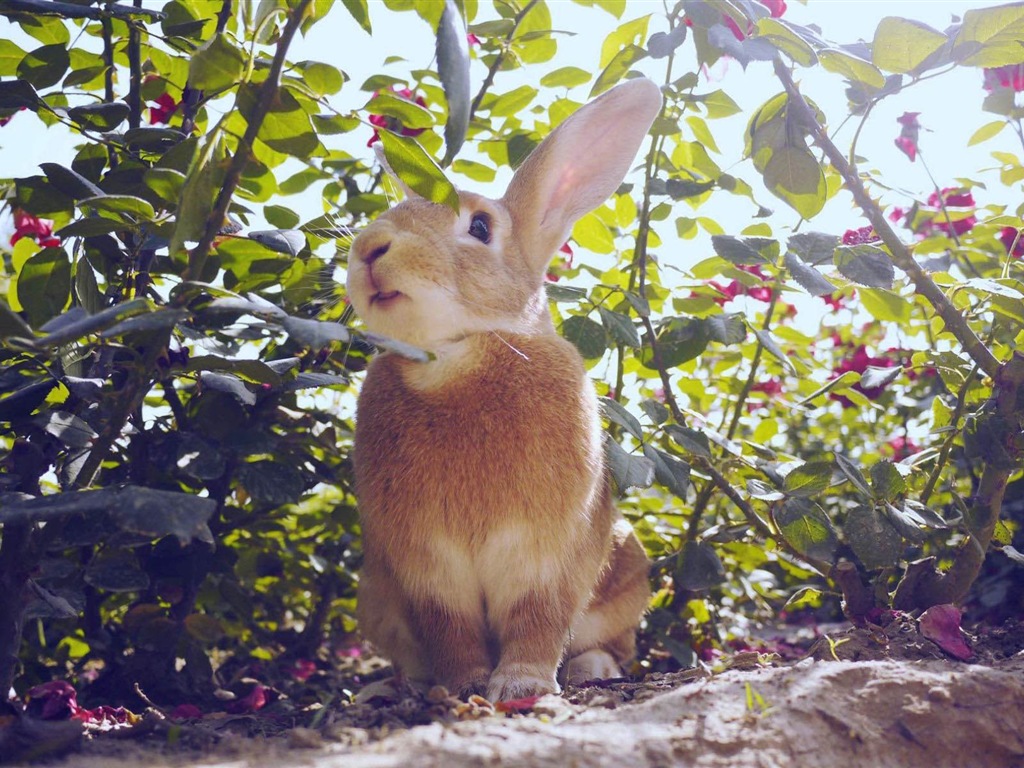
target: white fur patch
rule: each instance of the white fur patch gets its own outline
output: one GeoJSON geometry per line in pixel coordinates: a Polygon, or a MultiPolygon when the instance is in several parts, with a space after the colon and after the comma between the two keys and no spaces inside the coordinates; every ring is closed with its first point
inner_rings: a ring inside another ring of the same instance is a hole
{"type": "Polygon", "coordinates": [[[535,665],[516,665],[507,667],[500,666],[492,673],[487,691],[487,699],[493,702],[506,701],[552,693],[560,693],[560,688],[555,677],[555,670],[549,671],[535,665]]]}
{"type": "Polygon", "coordinates": [[[600,649],[591,649],[570,659],[567,665],[567,682],[572,685],[579,685],[591,680],[607,679],[621,676],[621,669],[609,653],[600,649]]]}

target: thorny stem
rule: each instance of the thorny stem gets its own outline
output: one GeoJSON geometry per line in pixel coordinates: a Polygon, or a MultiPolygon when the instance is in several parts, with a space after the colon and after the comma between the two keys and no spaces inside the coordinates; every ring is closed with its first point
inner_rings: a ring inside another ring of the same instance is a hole
{"type": "Polygon", "coordinates": [[[957,427],[965,406],[967,393],[978,371],[979,366],[975,365],[966,378],[959,390],[956,405],[950,420],[950,426],[955,430],[944,442],[935,465],[927,481],[920,500],[923,505],[927,505],[929,499],[934,490],[957,436],[957,427]]]}
{"type": "Polygon", "coordinates": [[[251,157],[253,144],[277,93],[287,50],[304,17],[312,0],[300,0],[291,11],[276,48],[275,55],[266,79],[260,89],[256,104],[248,116],[248,127],[238,146],[229,166],[213,209],[207,219],[203,233],[197,245],[190,253],[187,274],[188,279],[199,279],[205,266],[209,251],[225,220],[232,196],[251,157]]]}
{"type": "Polygon", "coordinates": [[[479,91],[472,101],[469,116],[469,123],[472,121],[486,93],[493,84],[495,76],[503,63],[509,47],[516,34],[518,28],[524,19],[537,3],[539,0],[530,0],[513,19],[513,25],[502,43],[501,49],[496,55],[487,73],[479,91]]]}
{"type": "Polygon", "coordinates": [[[963,316],[952,304],[943,292],[917,263],[891,227],[880,209],[870,197],[857,172],[847,161],[844,155],[832,142],[797,88],[789,71],[780,59],[776,59],[774,65],[776,74],[781,81],[790,99],[790,105],[800,113],[803,124],[807,126],[814,140],[825,152],[833,166],[840,174],[847,188],[890,252],[893,263],[908,275],[918,292],[928,300],[967,353],[978,365],[984,373],[994,379],[1000,371],[1001,364],[973,331],[963,316]]]}
{"type": "MultiPolygon", "coordinates": [[[[129,126],[133,129],[139,128],[141,124],[141,32],[138,26],[129,24],[128,29],[129,88],[126,100],[129,107],[129,126]]],[[[141,8],[141,0],[134,0],[134,8],[141,8]]]]}

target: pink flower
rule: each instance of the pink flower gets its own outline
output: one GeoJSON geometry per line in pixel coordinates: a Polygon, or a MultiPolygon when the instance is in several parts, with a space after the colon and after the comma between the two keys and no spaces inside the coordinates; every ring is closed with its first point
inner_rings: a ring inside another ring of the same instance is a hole
{"type": "Polygon", "coordinates": [[[1011,89],[1015,92],[1024,92],[1024,63],[993,68],[984,68],[984,88],[988,91],[1003,89],[1011,89]]]}
{"type": "MultiPolygon", "coordinates": [[[[742,31],[738,25],[730,15],[722,13],[722,22],[733,34],[738,41],[742,41],[753,32],[754,27],[752,23],[748,23],[746,32],[742,31]]],[[[785,12],[787,8],[785,0],[761,0],[762,4],[768,8],[772,17],[777,18],[781,17],[785,12]]],[[[692,27],[692,22],[687,18],[687,24],[692,27]]]]}
{"type": "MultiPolygon", "coordinates": [[[[851,354],[834,367],[831,378],[836,378],[845,373],[851,371],[862,374],[866,371],[868,367],[887,368],[898,366],[900,362],[889,357],[873,357],[868,354],[865,345],[861,344],[856,347],[851,354]]],[[[874,400],[881,396],[885,390],[884,386],[865,388],[859,383],[852,386],[870,400],[874,400]]],[[[853,407],[854,403],[844,396],[836,393],[830,393],[830,398],[839,402],[846,408],[853,407]]]]}
{"type": "MultiPolygon", "coordinates": [[[[830,294],[818,296],[835,311],[845,308],[845,302],[856,297],[856,291],[852,290],[848,295],[840,291],[830,294]]],[[[836,342],[837,345],[842,342],[836,342]]]]}
{"type": "Polygon", "coordinates": [[[1001,230],[998,238],[1002,243],[1007,253],[1014,258],[1020,258],[1024,257],[1024,230],[1019,230],[1014,227],[1006,227],[1001,230]]]}
{"type": "Polygon", "coordinates": [[[953,233],[958,236],[970,231],[977,222],[976,218],[973,214],[963,218],[947,221],[945,213],[938,209],[955,207],[966,208],[972,208],[976,205],[971,191],[962,191],[958,188],[949,187],[941,189],[941,198],[940,193],[932,192],[927,201],[929,207],[937,209],[931,220],[925,223],[920,227],[920,232],[925,235],[929,235],[934,229],[947,234],[953,233]]]}
{"type": "Polygon", "coordinates": [[[468,33],[466,37],[468,46],[471,47],[475,46],[479,46],[481,43],[480,39],[473,33],[468,33]]]}
{"type": "Polygon", "coordinates": [[[908,211],[902,207],[896,206],[889,212],[888,216],[889,220],[895,223],[898,223],[904,219],[907,215],[908,211]]]}
{"type": "Polygon", "coordinates": [[[294,662],[289,672],[293,678],[301,682],[305,681],[317,671],[317,665],[313,661],[306,659],[299,659],[294,662]]]}
{"type": "Polygon", "coordinates": [[[180,720],[197,719],[202,717],[202,712],[200,708],[192,704],[180,704],[173,709],[169,714],[170,719],[175,720],[180,720]]]}
{"type": "Polygon", "coordinates": [[[179,102],[167,93],[162,93],[149,108],[149,120],[150,124],[156,124],[158,123],[167,124],[178,108],[179,102]]]}
{"type": "Polygon", "coordinates": [[[849,246],[877,242],[881,239],[875,232],[870,225],[854,230],[847,230],[842,237],[843,244],[849,246]]]}
{"type": "MultiPolygon", "coordinates": [[[[425,128],[414,129],[404,127],[399,119],[394,117],[381,115],[371,114],[368,121],[376,127],[370,139],[367,143],[368,147],[379,140],[379,128],[383,128],[403,136],[414,137],[423,133],[425,128]]],[[[413,91],[407,88],[399,88],[393,85],[391,91],[397,96],[425,108],[428,104],[423,97],[415,95],[413,91]]]]}
{"type": "Polygon", "coordinates": [[[558,271],[567,270],[572,268],[574,259],[574,253],[567,240],[560,248],[558,252],[562,254],[566,254],[566,257],[562,257],[556,260],[552,265],[557,267],[557,271],[551,271],[549,270],[546,275],[546,279],[550,282],[556,282],[560,279],[558,271]]]}
{"type": "Polygon", "coordinates": [[[728,285],[722,286],[718,281],[709,281],[708,286],[713,288],[722,295],[712,299],[721,306],[739,296],[746,295],[756,300],[767,303],[771,301],[773,290],[769,283],[773,278],[764,274],[760,265],[747,266],[741,265],[737,269],[753,275],[762,280],[764,284],[749,287],[737,279],[732,280],[728,285]]]}
{"type": "Polygon", "coordinates": [[[911,440],[903,436],[899,436],[889,441],[885,446],[891,454],[894,461],[898,462],[920,451],[920,448],[911,440]]]}
{"type": "Polygon", "coordinates": [[[260,684],[256,684],[252,689],[249,694],[228,704],[226,711],[231,714],[250,714],[263,708],[269,701],[269,697],[270,689],[260,684]]]}
{"type": "Polygon", "coordinates": [[[14,216],[15,231],[10,240],[12,246],[24,237],[34,238],[40,247],[60,247],[60,239],[53,236],[53,221],[44,219],[40,219],[19,209],[14,209],[14,216]]]}
{"type": "Polygon", "coordinates": [[[67,720],[82,710],[77,703],[77,693],[74,687],[65,681],[57,680],[35,686],[26,692],[26,700],[28,713],[35,718],[46,720],[67,720]]]}
{"type": "Polygon", "coordinates": [[[913,162],[916,158],[918,151],[918,144],[920,125],[917,119],[920,113],[918,112],[906,112],[896,120],[901,126],[900,135],[895,140],[896,146],[913,162]]]}
{"type": "Polygon", "coordinates": [[[781,17],[787,9],[787,6],[785,0],[761,0],[762,4],[769,8],[772,17],[777,18],[781,17]]]}

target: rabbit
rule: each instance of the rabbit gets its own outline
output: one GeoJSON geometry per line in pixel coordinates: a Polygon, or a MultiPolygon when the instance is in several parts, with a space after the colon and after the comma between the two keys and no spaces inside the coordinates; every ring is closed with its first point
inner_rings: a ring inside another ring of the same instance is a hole
{"type": "Polygon", "coordinates": [[[627,81],[577,111],[554,130],[519,167],[500,201],[460,191],[460,213],[407,192],[407,199],[373,220],[351,244],[347,281],[349,300],[368,329],[432,352],[427,363],[385,353],[371,361],[357,403],[354,462],[365,558],[359,581],[357,615],[364,637],[393,662],[396,680],[440,684],[461,696],[479,694],[500,701],[560,692],[559,665],[570,683],[616,676],[635,652],[635,634],[650,597],[647,556],[628,522],[616,510],[604,457],[602,424],[596,395],[577,349],[555,332],[542,283],[549,263],[579,217],[603,203],[620,185],[662,104],[659,87],[643,78],[627,81]]]}

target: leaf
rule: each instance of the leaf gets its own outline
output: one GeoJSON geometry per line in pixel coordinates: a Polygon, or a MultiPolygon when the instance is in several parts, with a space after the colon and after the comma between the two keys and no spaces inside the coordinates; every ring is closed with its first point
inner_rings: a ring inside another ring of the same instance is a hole
{"type": "Polygon", "coordinates": [[[64,44],[56,43],[39,47],[26,54],[17,67],[17,77],[38,89],[46,88],[57,84],[64,76],[70,66],[70,56],[64,44]]]}
{"type": "Polygon", "coordinates": [[[343,324],[293,317],[289,317],[283,319],[282,326],[292,339],[301,345],[313,349],[321,349],[330,345],[335,342],[347,343],[351,337],[349,330],[343,324]]]}
{"type": "Polygon", "coordinates": [[[35,416],[33,422],[46,432],[54,436],[65,445],[72,448],[87,448],[98,435],[84,420],[70,413],[59,411],[49,411],[35,416]]]}
{"type": "Polygon", "coordinates": [[[653,483],[655,475],[654,462],[645,457],[632,455],[626,452],[616,441],[610,439],[606,441],[606,452],[611,473],[620,495],[624,494],[632,488],[647,488],[653,483]]]}
{"type": "Polygon", "coordinates": [[[871,48],[873,64],[881,69],[897,73],[912,73],[947,42],[946,35],[919,21],[895,17],[885,17],[878,23],[871,48]]]}
{"type": "Polygon", "coordinates": [[[602,306],[599,311],[604,327],[611,337],[620,343],[633,348],[641,348],[641,339],[633,322],[628,316],[609,310],[602,306]]]}
{"type": "Polygon", "coordinates": [[[345,78],[341,71],[332,65],[316,61],[304,61],[297,64],[296,68],[301,72],[302,83],[314,93],[319,96],[325,96],[335,94],[343,88],[345,78]]]}
{"type": "Polygon", "coordinates": [[[297,257],[307,245],[306,235],[302,231],[291,229],[279,230],[253,231],[248,234],[248,238],[276,252],[286,253],[293,257],[297,257]]]}
{"type": "Polygon", "coordinates": [[[788,56],[795,62],[805,67],[811,66],[817,62],[817,58],[812,47],[800,36],[790,29],[786,22],[770,17],[757,19],[756,26],[758,37],[770,43],[788,56]]]}
{"type": "Polygon", "coordinates": [[[967,146],[973,146],[993,138],[1000,133],[1009,123],[1005,120],[999,120],[987,123],[973,133],[967,142],[967,146]]]}
{"type": "Polygon", "coordinates": [[[244,464],[239,468],[239,480],[249,494],[262,505],[272,508],[299,501],[304,489],[304,481],[299,471],[293,467],[280,461],[263,460],[244,464]]]}
{"type": "MultiPolygon", "coordinates": [[[[707,348],[710,338],[707,324],[696,318],[671,318],[658,330],[656,340],[662,365],[667,369],[673,368],[697,357],[707,348]]],[[[647,369],[656,370],[650,345],[646,343],[642,351],[641,362],[647,369]]]]}
{"type": "Polygon", "coordinates": [[[6,339],[14,337],[26,339],[32,339],[34,336],[32,329],[25,321],[4,302],[0,300],[0,340],[6,339]]]}
{"type": "Polygon", "coordinates": [[[882,289],[863,288],[858,292],[858,296],[865,309],[876,319],[885,322],[905,323],[911,319],[914,303],[893,292],[882,289]]]}
{"type": "Polygon", "coordinates": [[[1024,566],[1024,553],[1022,553],[1012,546],[1008,545],[1004,545],[1000,551],[1007,556],[1010,560],[1018,565],[1024,566]]]}
{"type": "Polygon", "coordinates": [[[687,541],[678,555],[678,564],[673,577],[676,588],[694,591],[700,591],[709,589],[725,582],[726,578],[726,573],[723,565],[717,554],[711,546],[705,542],[687,541]]]}
{"type": "Polygon", "coordinates": [[[864,286],[887,289],[891,288],[895,277],[895,271],[891,260],[887,253],[877,246],[869,244],[861,244],[853,246],[840,246],[836,248],[834,259],[835,267],[846,277],[864,286]]]}
{"type": "Polygon", "coordinates": [[[84,581],[91,586],[109,592],[134,592],[146,589],[150,583],[149,576],[140,567],[136,556],[129,550],[104,550],[89,561],[84,573],[84,581]]]}
{"type": "Polygon", "coordinates": [[[827,489],[830,485],[832,473],[832,464],[828,462],[808,462],[791,470],[784,478],[784,489],[787,494],[798,497],[810,497],[818,494],[827,489]]]}
{"type": "Polygon", "coordinates": [[[843,527],[843,536],[859,560],[867,570],[891,567],[897,564],[903,552],[902,538],[892,526],[888,520],[871,507],[865,506],[858,506],[849,511],[843,527]]]}
{"type": "Polygon", "coordinates": [[[70,515],[109,513],[124,532],[157,538],[174,535],[185,545],[194,538],[212,542],[206,522],[218,506],[215,500],[190,494],[172,492],[134,486],[59,493],[6,504],[0,507],[0,523],[28,521],[38,522],[56,519],[70,515]]]}
{"type": "Polygon", "coordinates": [[[28,258],[18,274],[16,288],[18,300],[26,313],[30,324],[37,327],[59,314],[66,307],[70,300],[71,282],[71,262],[66,252],[60,248],[50,247],[42,250],[28,258]]]}
{"type": "Polygon", "coordinates": [[[792,373],[796,374],[796,369],[792,362],[775,340],[770,331],[761,329],[751,328],[753,332],[765,350],[782,363],[784,367],[792,373]]]}
{"type": "Polygon", "coordinates": [[[777,501],[785,498],[785,493],[757,479],[748,479],[746,483],[746,490],[752,497],[764,501],[777,501]]]}
{"type": "Polygon", "coordinates": [[[395,134],[387,130],[380,130],[379,134],[387,161],[392,169],[404,183],[418,195],[430,201],[446,205],[457,213],[460,205],[457,191],[434,160],[413,139],[395,134]]]}
{"type": "Polygon", "coordinates": [[[740,238],[724,235],[712,235],[712,243],[715,253],[733,264],[740,265],[755,265],[771,263],[778,254],[779,246],[777,241],[766,238],[740,238]]]}
{"type": "Polygon", "coordinates": [[[244,405],[255,405],[257,399],[255,393],[250,390],[242,380],[235,376],[228,374],[223,374],[206,371],[201,371],[199,379],[201,384],[205,387],[231,395],[244,405]]]}
{"type": "Polygon", "coordinates": [[[687,35],[687,28],[685,24],[679,24],[668,33],[662,32],[658,32],[651,35],[648,40],[647,45],[647,49],[649,56],[653,59],[657,59],[664,58],[670,55],[685,42],[687,35]]]}
{"type": "Polygon", "coordinates": [[[746,337],[746,325],[740,313],[715,315],[703,318],[710,340],[726,345],[741,343],[746,337]]]}
{"type": "Polygon", "coordinates": [[[872,389],[886,386],[901,375],[903,371],[902,367],[898,366],[885,368],[872,366],[868,366],[861,375],[859,383],[862,388],[867,389],[872,389]]]}
{"type": "Polygon", "coordinates": [[[214,132],[208,137],[207,142],[191,162],[178,202],[175,228],[168,249],[172,258],[184,251],[186,242],[197,242],[203,233],[207,218],[213,209],[215,198],[222,182],[224,172],[222,164],[226,154],[223,140],[218,132],[214,132]]]}
{"type": "Polygon", "coordinates": [[[180,196],[186,180],[185,174],[170,168],[154,168],[147,169],[143,178],[144,184],[164,201],[176,204],[180,196]]]}
{"type": "Polygon", "coordinates": [[[603,356],[607,348],[607,340],[604,328],[599,324],[585,316],[573,315],[564,320],[561,330],[562,336],[574,344],[584,358],[589,360],[598,359],[603,356]]]}
{"type": "Polygon", "coordinates": [[[367,0],[342,0],[343,4],[353,18],[365,32],[372,35],[372,29],[367,0]]]}
{"type": "Polygon", "coordinates": [[[32,85],[22,80],[0,81],[0,108],[13,110],[24,108],[36,111],[42,102],[32,85]]]}
{"type": "Polygon", "coordinates": [[[136,315],[121,321],[101,333],[101,338],[110,338],[122,336],[133,333],[145,333],[162,330],[169,330],[188,318],[191,314],[186,310],[178,310],[166,308],[147,313],[136,315]]]}
{"type": "Polygon", "coordinates": [[[820,212],[826,200],[826,186],[824,172],[813,154],[805,147],[784,146],[778,149],[772,154],[765,167],[763,175],[766,187],[806,219],[810,219],[820,212]]]}
{"type": "Polygon", "coordinates": [[[956,61],[969,66],[997,67],[1024,63],[1024,50],[1019,43],[1024,37],[1024,3],[1013,3],[987,8],[967,10],[953,45],[953,56],[956,61]]]}
{"type": "Polygon", "coordinates": [[[379,349],[388,351],[415,362],[426,362],[434,358],[432,354],[407,343],[369,332],[361,333],[363,339],[379,349]]]}
{"type": "Polygon", "coordinates": [[[799,257],[791,252],[787,252],[784,257],[786,267],[798,284],[814,296],[829,295],[836,291],[836,286],[823,277],[819,271],[801,261],[799,257]]]}
{"type": "Polygon", "coordinates": [[[643,434],[640,422],[623,406],[615,400],[607,397],[600,397],[599,399],[604,417],[610,421],[623,427],[634,437],[639,441],[643,443],[643,434]]]}
{"type": "Polygon", "coordinates": [[[836,463],[840,470],[855,487],[859,491],[869,498],[873,495],[864,476],[857,465],[843,454],[836,452],[834,454],[836,463]]]}
{"type": "Polygon", "coordinates": [[[470,74],[470,62],[467,33],[463,19],[454,0],[445,0],[440,22],[437,29],[436,52],[438,72],[448,106],[448,115],[444,129],[445,143],[445,155],[441,165],[448,165],[455,158],[464,142],[469,124],[472,97],[470,74]]]}
{"type": "Polygon", "coordinates": [[[589,98],[594,98],[609,89],[623,78],[633,65],[645,58],[648,54],[643,49],[631,44],[619,51],[602,71],[595,82],[589,94],[589,98]]]}
{"type": "Polygon", "coordinates": [[[416,129],[429,128],[435,124],[434,117],[430,111],[414,102],[399,96],[389,91],[380,91],[375,94],[362,110],[366,112],[393,117],[400,121],[404,128],[416,129]]]}
{"type": "Polygon", "coordinates": [[[805,498],[790,498],[774,511],[775,522],[786,541],[802,554],[831,562],[839,540],[830,521],[821,507],[805,498]]]}
{"type": "Polygon", "coordinates": [[[129,195],[103,195],[83,199],[78,202],[78,206],[98,213],[104,212],[113,214],[118,218],[129,223],[135,223],[139,221],[152,221],[156,215],[153,205],[148,201],[140,197],[129,195]]]}
{"type": "Polygon", "coordinates": [[[104,195],[103,190],[75,171],[55,163],[41,163],[40,167],[54,187],[69,197],[74,200],[104,195]]]}
{"type": "Polygon", "coordinates": [[[797,256],[804,263],[810,265],[817,265],[827,262],[831,264],[836,246],[840,244],[840,239],[835,235],[817,232],[809,232],[792,235],[787,242],[788,251],[797,256]]]}
{"type": "Polygon", "coordinates": [[[554,88],[559,87],[571,88],[586,83],[592,78],[592,74],[586,70],[571,66],[566,66],[554,70],[541,77],[540,82],[542,86],[554,88]]]}
{"type": "Polygon", "coordinates": [[[902,475],[891,460],[882,460],[873,465],[870,471],[872,488],[876,498],[890,500],[895,498],[906,491],[906,484],[902,475]]]}
{"type": "Polygon", "coordinates": [[[111,326],[123,319],[142,313],[152,311],[153,306],[148,300],[139,298],[110,307],[91,315],[80,307],[76,307],[43,326],[42,330],[46,331],[47,335],[39,339],[40,346],[54,347],[68,343],[111,326]]]}
{"type": "Polygon", "coordinates": [[[701,457],[711,459],[710,443],[707,436],[701,431],[673,424],[666,427],[666,431],[673,441],[689,453],[701,457]]]}
{"type": "Polygon", "coordinates": [[[853,55],[837,49],[831,49],[818,50],[818,60],[826,70],[840,75],[852,81],[863,83],[873,88],[880,89],[885,86],[885,77],[881,71],[871,63],[853,55]]]}
{"type": "Polygon", "coordinates": [[[974,653],[965,641],[961,628],[961,612],[959,608],[951,604],[933,606],[924,611],[919,620],[919,629],[922,636],[938,645],[943,651],[957,659],[967,661],[974,657],[974,653]]]}
{"type": "Polygon", "coordinates": [[[193,433],[183,433],[177,446],[176,459],[176,467],[189,476],[201,480],[215,480],[223,475],[226,465],[224,455],[213,445],[201,437],[193,433]]]}
{"type": "Polygon", "coordinates": [[[690,467],[685,461],[647,443],[643,448],[645,457],[653,462],[656,481],[682,500],[686,501],[686,492],[689,486],[690,476],[690,467]]]}
{"type": "Polygon", "coordinates": [[[236,84],[241,79],[245,66],[245,61],[241,52],[227,40],[225,35],[222,33],[215,36],[196,50],[189,61],[189,85],[196,90],[218,91],[236,84]]]}
{"type": "Polygon", "coordinates": [[[111,131],[129,117],[129,106],[123,102],[109,102],[73,107],[68,110],[68,116],[75,122],[85,128],[98,131],[111,131]]]}

